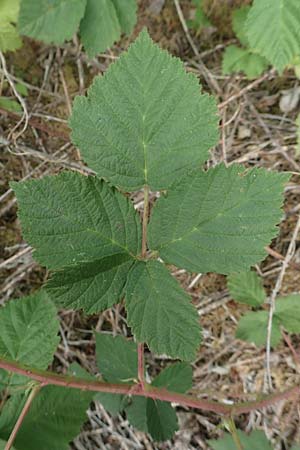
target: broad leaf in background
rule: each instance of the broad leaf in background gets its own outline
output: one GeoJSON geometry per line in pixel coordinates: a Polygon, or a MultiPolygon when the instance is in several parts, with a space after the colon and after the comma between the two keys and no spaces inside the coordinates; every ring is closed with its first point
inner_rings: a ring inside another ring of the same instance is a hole
{"type": "Polygon", "coordinates": [[[70,122],[73,143],[80,149],[83,158],[92,169],[100,176],[126,191],[135,191],[148,184],[151,190],[165,189],[182,174],[193,167],[199,166],[207,159],[209,148],[216,144],[218,137],[216,107],[214,99],[206,94],[201,94],[197,78],[192,74],[186,74],[182,61],[171,56],[154,44],[147,32],[143,31],[126,52],[100,77],[96,77],[86,97],[80,96],[76,97],[70,122]]]}
{"type": "MultiPolygon", "coordinates": [[[[238,326],[236,332],[236,338],[252,343],[258,346],[262,346],[266,344],[269,313],[266,311],[256,311],[247,313],[239,320],[238,326]]],[[[272,347],[277,346],[281,339],[280,324],[279,320],[274,315],[272,326],[271,343],[272,347]]]]}
{"type": "Polygon", "coordinates": [[[236,301],[247,304],[251,306],[256,307],[261,306],[264,302],[266,295],[262,285],[262,281],[255,271],[251,271],[239,273],[230,274],[227,279],[227,284],[231,297],[236,301]]]}
{"type": "Polygon", "coordinates": [[[233,72],[244,72],[249,80],[257,77],[268,67],[268,63],[266,59],[258,54],[246,49],[241,48],[234,45],[229,45],[226,49],[223,56],[222,67],[222,74],[230,74],[233,72]]]}
{"type": "Polygon", "coordinates": [[[15,24],[17,21],[19,9],[19,0],[1,0],[0,3],[0,51],[4,52],[9,51],[13,51],[19,48],[22,44],[21,39],[16,29],[15,24]]]}
{"type": "Polygon", "coordinates": [[[293,333],[300,333],[300,295],[293,294],[295,295],[290,295],[285,297],[281,297],[276,300],[276,309],[274,315],[280,323],[288,332],[293,333]]]}
{"type": "Polygon", "coordinates": [[[294,57],[300,54],[300,29],[299,25],[300,17],[300,4],[299,0],[255,0],[248,15],[246,27],[247,29],[247,34],[251,48],[255,49],[263,56],[281,73],[286,66],[291,63],[294,57]]]}
{"type": "MultiPolygon", "coordinates": [[[[53,355],[59,342],[58,332],[59,328],[59,324],[55,307],[48,297],[45,292],[41,291],[39,293],[16,300],[12,300],[5,306],[0,309],[0,357],[6,359],[39,369],[46,369],[53,359],[53,355]]],[[[5,381],[1,380],[1,384],[11,387],[22,384],[28,384],[28,379],[18,375],[12,374],[7,374],[5,381]]]]}
{"type": "Polygon", "coordinates": [[[44,41],[46,43],[53,43],[60,46],[65,40],[71,39],[76,31],[84,14],[86,6],[86,0],[45,0],[41,1],[31,0],[22,0],[19,13],[18,28],[21,34],[44,41]]]}
{"type": "Polygon", "coordinates": [[[265,257],[266,253],[264,248],[277,233],[277,225],[281,218],[282,193],[284,183],[289,179],[289,175],[280,173],[270,172],[263,169],[245,170],[244,166],[234,165],[227,168],[222,164],[205,172],[198,170],[188,175],[172,186],[166,196],[162,196],[155,204],[149,226],[149,243],[152,250],[157,250],[161,258],[166,262],[194,272],[214,272],[226,274],[245,270],[265,257]]]}
{"type": "Polygon", "coordinates": [[[53,274],[48,284],[47,289],[51,297],[59,307],[83,309],[88,313],[101,311],[120,301],[127,273],[140,249],[140,220],[130,200],[126,198],[102,181],[94,177],[88,177],[72,172],[64,172],[56,176],[45,177],[40,180],[34,180],[18,183],[12,183],[19,203],[19,214],[25,239],[36,249],[34,256],[42,264],[50,268],[61,269],[53,274]]]}
{"type": "Polygon", "coordinates": [[[195,15],[193,19],[188,21],[188,26],[198,31],[198,32],[202,30],[202,28],[206,27],[211,26],[211,24],[209,20],[205,14],[203,10],[203,0],[192,0],[192,5],[196,6],[195,15]]]}
{"type": "Polygon", "coordinates": [[[82,41],[89,57],[94,57],[96,54],[104,51],[120,38],[122,32],[129,34],[131,33],[136,22],[136,11],[137,7],[136,0],[112,0],[87,0],[87,5],[84,17],[81,22],[80,27],[80,33],[82,41]]]}
{"type": "MultiPolygon", "coordinates": [[[[249,435],[246,434],[238,429],[237,433],[241,442],[243,446],[243,450],[272,450],[271,444],[270,444],[265,435],[262,431],[254,431],[249,435]]],[[[236,447],[233,439],[230,434],[227,433],[224,438],[216,440],[208,440],[210,447],[214,450],[232,450],[236,447]]]]}
{"type": "Polygon", "coordinates": [[[166,354],[171,357],[186,360],[192,360],[196,355],[201,339],[198,315],[196,310],[192,304],[190,298],[171,275],[164,265],[157,261],[151,260],[147,262],[137,262],[130,271],[125,290],[125,301],[127,313],[127,320],[139,342],[146,342],[150,349],[157,354],[166,354]]]}
{"type": "Polygon", "coordinates": [[[240,42],[240,43],[246,47],[250,46],[249,45],[248,39],[246,33],[246,22],[247,18],[250,8],[250,6],[244,6],[242,7],[234,10],[232,16],[232,20],[233,30],[240,42]]]}
{"type": "Polygon", "coordinates": [[[82,426],[86,418],[86,412],[93,397],[93,393],[77,390],[59,387],[48,386],[43,388],[33,402],[29,411],[24,420],[15,440],[15,445],[18,450],[28,450],[28,443],[30,443],[30,450],[68,450],[70,441],[74,439],[80,432],[82,426]]]}
{"type": "MultiPolygon", "coordinates": [[[[22,112],[22,108],[20,104],[16,101],[9,98],[0,96],[0,108],[4,108],[6,110],[14,112],[22,112]]],[[[1,28],[1,24],[0,26],[1,28]]]]}

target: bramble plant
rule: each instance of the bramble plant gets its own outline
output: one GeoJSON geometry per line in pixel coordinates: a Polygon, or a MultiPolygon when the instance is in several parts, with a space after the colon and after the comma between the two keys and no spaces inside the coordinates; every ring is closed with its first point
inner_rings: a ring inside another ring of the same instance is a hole
{"type": "Polygon", "coordinates": [[[19,34],[40,40],[46,43],[60,45],[71,39],[78,29],[84,47],[89,57],[93,57],[106,50],[116,41],[120,39],[121,33],[130,34],[135,26],[137,5],[136,0],[90,0],[46,0],[42,1],[32,0],[0,0],[0,51],[17,50],[22,44],[19,34]]]}
{"type": "Polygon", "coordinates": [[[8,441],[6,449],[14,445],[16,450],[34,450],[64,450],[79,431],[89,404],[95,398],[114,414],[123,411],[134,426],[151,434],[155,440],[169,439],[177,428],[176,414],[170,402],[222,414],[236,442],[240,440],[233,423],[232,416],[267,406],[299,392],[299,386],[251,402],[227,404],[186,394],[192,386],[192,371],[188,362],[195,359],[201,340],[198,314],[189,296],[170,273],[167,263],[192,272],[215,272],[225,274],[245,271],[266,256],[265,247],[276,234],[282,213],[283,188],[290,175],[259,169],[248,169],[240,165],[226,167],[221,164],[204,172],[203,163],[209,158],[208,150],[218,142],[218,118],[214,98],[200,91],[197,77],[185,72],[183,64],[153,43],[145,30],[129,48],[102,76],[96,77],[86,97],[80,96],[75,99],[70,123],[73,141],[96,176],[85,176],[75,172],[63,172],[58,175],[12,184],[18,200],[20,219],[25,239],[33,246],[35,259],[53,272],[41,293],[11,302],[0,310],[0,359],[2,395],[0,422],[0,438],[8,441]],[[82,310],[87,314],[99,313],[125,299],[127,320],[136,342],[96,332],[96,351],[99,376],[85,373],[79,365],[71,366],[67,377],[45,371],[52,359],[57,342],[58,325],[55,308],[82,310]],[[182,360],[166,367],[150,382],[145,375],[144,344],[154,353],[182,360]],[[128,194],[143,189],[144,203],[142,223],[128,194]],[[150,204],[160,192],[151,212],[150,204]]]}

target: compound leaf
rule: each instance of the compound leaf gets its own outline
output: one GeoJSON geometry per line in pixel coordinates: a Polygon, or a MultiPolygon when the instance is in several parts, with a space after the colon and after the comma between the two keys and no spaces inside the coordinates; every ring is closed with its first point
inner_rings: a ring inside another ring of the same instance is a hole
{"type": "Polygon", "coordinates": [[[113,383],[116,382],[132,382],[132,380],[136,379],[138,370],[137,365],[137,345],[132,341],[128,341],[122,336],[118,336],[114,337],[108,334],[100,333],[96,333],[96,346],[97,364],[99,369],[105,380],[113,383]]]}
{"type": "Polygon", "coordinates": [[[246,22],[247,18],[250,8],[250,6],[242,6],[242,7],[234,10],[232,16],[232,20],[233,30],[240,42],[240,43],[246,47],[249,45],[248,40],[246,33],[246,22]]]}
{"type": "Polygon", "coordinates": [[[300,19],[300,2],[297,0],[255,0],[248,15],[246,27],[247,29],[247,34],[251,48],[255,49],[263,56],[281,73],[285,67],[292,61],[294,57],[300,54],[300,29],[299,25],[300,19]]]}
{"type": "Polygon", "coordinates": [[[153,43],[147,32],[143,31],[127,52],[122,55],[117,62],[111,65],[104,76],[96,77],[86,97],[80,96],[76,97],[70,122],[72,130],[72,140],[79,148],[85,161],[100,176],[126,191],[135,191],[148,184],[153,191],[166,188],[183,173],[192,167],[201,165],[208,158],[208,149],[218,141],[216,107],[213,98],[201,93],[197,78],[191,74],[187,74],[181,61],[172,57],[153,43]]]}
{"type": "Polygon", "coordinates": [[[30,450],[69,450],[69,442],[77,436],[86,418],[86,412],[93,397],[93,393],[58,387],[48,386],[43,388],[33,402],[16,437],[15,445],[18,450],[28,450],[28,443],[30,443],[30,450]]]}
{"type": "Polygon", "coordinates": [[[21,34],[49,43],[53,43],[58,45],[62,44],[65,40],[71,39],[76,31],[84,14],[86,6],[86,0],[46,0],[42,1],[36,0],[22,0],[20,8],[18,27],[21,34]]]}
{"type": "Polygon", "coordinates": [[[182,178],[178,184],[174,184],[166,196],[160,198],[155,205],[149,226],[149,242],[151,250],[158,250],[160,257],[166,262],[196,272],[214,272],[226,274],[245,270],[265,257],[266,253],[264,248],[276,234],[277,230],[275,225],[279,223],[282,214],[281,210],[283,185],[288,180],[289,176],[260,169],[247,170],[239,165],[233,165],[226,169],[224,165],[220,165],[206,172],[197,171],[182,178]]]}
{"type": "Polygon", "coordinates": [[[266,295],[262,285],[262,281],[255,271],[247,271],[249,272],[238,273],[232,274],[228,276],[227,281],[229,292],[232,298],[236,301],[247,304],[251,306],[256,307],[261,306],[264,302],[266,295]]]}
{"type": "Polygon", "coordinates": [[[222,66],[222,70],[223,74],[230,74],[234,72],[244,72],[248,79],[253,79],[260,75],[267,68],[268,64],[267,60],[262,56],[249,50],[238,47],[234,45],[229,45],[226,49],[223,56],[222,66]]]}
{"type": "Polygon", "coordinates": [[[41,264],[53,269],[63,269],[54,273],[48,284],[47,290],[58,306],[68,308],[82,308],[89,313],[101,311],[120,301],[128,270],[140,248],[140,220],[130,200],[126,198],[102,181],[94,177],[86,177],[77,173],[65,172],[58,175],[20,183],[12,183],[19,202],[19,214],[25,238],[36,250],[34,255],[41,264]]]}
{"type": "MultiPolygon", "coordinates": [[[[249,435],[246,434],[238,429],[237,433],[238,435],[244,450],[253,450],[255,449],[272,450],[272,448],[264,433],[258,430],[254,431],[249,435]]],[[[233,439],[231,435],[227,433],[222,439],[214,440],[208,440],[210,447],[214,450],[231,450],[235,448],[235,444],[233,439]]]]}
{"type": "Polygon", "coordinates": [[[300,333],[300,295],[293,294],[285,297],[278,298],[276,302],[276,309],[274,315],[279,321],[281,325],[283,325],[286,330],[291,333],[300,333]]]}
{"type": "MultiPolygon", "coordinates": [[[[239,320],[238,327],[236,331],[236,338],[252,343],[253,343],[257,346],[262,346],[266,344],[267,336],[268,319],[269,315],[267,311],[256,311],[247,313],[239,320]]],[[[272,347],[276,347],[281,340],[280,325],[278,318],[274,317],[272,326],[271,343],[272,347]]]]}
{"type": "Polygon", "coordinates": [[[200,329],[196,310],[190,302],[190,298],[181,288],[177,282],[163,265],[157,261],[152,260],[147,262],[137,262],[130,271],[125,291],[126,299],[127,320],[139,342],[146,342],[150,349],[159,354],[166,354],[171,357],[186,360],[190,360],[194,358],[200,343],[200,329]]]}
{"type": "MultiPolygon", "coordinates": [[[[44,292],[40,291],[39,293],[16,300],[12,300],[4,307],[0,308],[0,357],[6,359],[39,369],[46,369],[53,359],[53,355],[59,342],[58,332],[59,326],[55,307],[44,292]]],[[[28,380],[21,376],[13,374],[7,376],[4,384],[10,386],[22,384],[26,384],[28,380]]]]}

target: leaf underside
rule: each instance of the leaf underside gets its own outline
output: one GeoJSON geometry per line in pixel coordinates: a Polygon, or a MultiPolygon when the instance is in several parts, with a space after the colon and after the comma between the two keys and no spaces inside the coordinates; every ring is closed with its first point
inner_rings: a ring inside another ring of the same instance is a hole
{"type": "Polygon", "coordinates": [[[227,168],[222,164],[205,172],[199,170],[186,176],[177,184],[172,187],[166,196],[160,198],[154,206],[149,226],[149,242],[152,250],[157,250],[161,258],[166,262],[194,272],[215,272],[225,274],[246,270],[251,266],[263,259],[266,254],[264,247],[268,245],[277,232],[276,224],[280,223],[283,185],[290,177],[286,174],[281,174],[260,169],[245,170],[244,166],[234,165],[227,168]]]}
{"type": "Polygon", "coordinates": [[[100,176],[126,191],[135,191],[148,184],[151,190],[165,189],[183,173],[192,167],[199,166],[208,158],[208,151],[217,141],[217,119],[215,102],[209,95],[201,94],[197,78],[191,74],[187,74],[181,61],[171,56],[153,43],[147,32],[143,31],[127,52],[122,54],[118,61],[111,65],[104,75],[95,79],[86,96],[76,97],[70,122],[73,143],[80,149],[83,158],[92,169],[100,176]]]}
{"type": "Polygon", "coordinates": [[[191,360],[195,357],[201,338],[198,316],[195,308],[190,302],[190,298],[181,288],[177,282],[163,265],[157,261],[149,261],[147,262],[137,262],[130,271],[125,289],[125,301],[127,313],[127,320],[139,342],[146,342],[150,349],[154,352],[185,360],[191,360]]]}
{"type": "Polygon", "coordinates": [[[281,73],[286,66],[292,61],[294,57],[300,54],[300,29],[299,25],[300,17],[300,4],[299,0],[255,0],[248,15],[246,26],[247,30],[247,34],[251,48],[255,49],[263,56],[281,73]]]}

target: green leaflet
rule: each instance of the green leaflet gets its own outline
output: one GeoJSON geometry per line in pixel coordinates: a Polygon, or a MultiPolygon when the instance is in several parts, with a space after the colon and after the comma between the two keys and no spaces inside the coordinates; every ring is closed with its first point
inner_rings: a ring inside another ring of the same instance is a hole
{"type": "Polygon", "coordinates": [[[250,46],[249,45],[248,39],[246,33],[246,22],[247,18],[250,8],[250,6],[242,6],[242,7],[234,10],[232,16],[232,20],[233,30],[240,42],[240,43],[246,47],[250,46]]]}
{"type": "MultiPolygon", "coordinates": [[[[0,96],[0,108],[3,108],[9,111],[16,112],[22,112],[22,108],[20,104],[16,101],[5,97],[0,96]]],[[[0,24],[0,29],[1,27],[1,22],[0,24]]],[[[1,43],[0,46],[1,48],[1,43]]],[[[3,51],[5,51],[4,49],[3,51]]]]}
{"type": "Polygon", "coordinates": [[[300,54],[300,2],[297,0],[255,0],[249,12],[246,26],[248,39],[251,47],[256,50],[263,56],[281,73],[285,67],[292,61],[294,57],[300,54]]]}
{"type": "MultiPolygon", "coordinates": [[[[159,441],[163,441],[171,438],[174,433],[178,428],[177,417],[175,411],[168,402],[156,401],[149,399],[137,397],[133,397],[132,402],[126,408],[126,414],[129,422],[139,430],[150,433],[154,440],[159,441]]],[[[152,383],[153,386],[162,387],[174,392],[185,393],[192,387],[192,367],[186,363],[175,363],[162,370],[154,379],[152,383]]]]}
{"type": "Polygon", "coordinates": [[[199,166],[207,159],[209,148],[216,144],[218,137],[216,107],[213,98],[205,94],[201,94],[197,78],[191,74],[187,74],[181,61],[172,57],[153,43],[147,32],[143,31],[127,52],[122,54],[117,62],[111,65],[104,76],[96,77],[86,97],[80,96],[76,97],[70,122],[73,143],[78,146],[85,161],[100,176],[126,191],[138,190],[144,185],[149,185],[152,190],[165,189],[182,174],[192,167],[199,166]]]}
{"type": "Polygon", "coordinates": [[[19,9],[19,0],[1,0],[0,3],[0,51],[4,52],[9,51],[14,51],[22,45],[22,42],[16,29],[15,24],[17,20],[19,9]]]}
{"type": "Polygon", "coordinates": [[[268,63],[266,59],[262,56],[247,49],[240,48],[234,45],[229,45],[226,49],[224,53],[222,64],[222,74],[230,74],[233,72],[244,72],[249,80],[258,77],[268,67],[268,63]]]}
{"type": "MultiPolygon", "coordinates": [[[[249,435],[239,430],[238,429],[237,433],[241,442],[243,446],[243,450],[272,450],[272,448],[264,433],[261,431],[254,431],[249,435]]],[[[230,434],[226,433],[224,438],[216,440],[208,440],[210,447],[214,450],[232,450],[235,448],[235,444],[230,434]]]]}
{"type": "MultiPolygon", "coordinates": [[[[53,355],[59,342],[58,332],[59,326],[55,307],[44,292],[41,291],[36,294],[16,300],[12,300],[4,307],[0,308],[0,357],[39,369],[46,369],[53,359],[53,355]]],[[[8,374],[0,383],[11,388],[15,385],[28,384],[28,379],[18,375],[8,374]]]]}
{"type": "Polygon", "coordinates": [[[97,365],[105,380],[112,382],[131,382],[137,379],[137,345],[131,341],[127,341],[124,337],[120,336],[114,337],[108,334],[101,333],[96,333],[96,345],[97,365]]]}
{"type": "Polygon", "coordinates": [[[261,306],[264,302],[266,295],[262,285],[262,281],[255,271],[247,271],[249,272],[238,273],[229,275],[227,279],[227,283],[230,295],[236,301],[247,304],[251,306],[256,307],[261,306]]]}
{"type": "Polygon", "coordinates": [[[190,298],[181,288],[177,282],[163,265],[157,261],[151,260],[147,262],[137,262],[130,271],[125,291],[125,298],[127,314],[127,320],[139,342],[146,342],[150,349],[154,352],[185,360],[192,360],[195,356],[201,340],[198,316],[196,310],[190,302],[190,298]]]}
{"type": "Polygon", "coordinates": [[[86,0],[22,0],[20,10],[18,24],[19,32],[24,35],[41,40],[47,43],[53,43],[57,45],[63,44],[64,40],[68,40],[72,38],[78,27],[80,21],[84,14],[86,6],[86,0]]]}
{"type": "Polygon", "coordinates": [[[283,185],[288,179],[290,175],[271,172],[261,169],[245,170],[243,166],[233,165],[227,168],[222,164],[206,172],[196,171],[182,178],[179,183],[174,184],[166,196],[160,198],[155,204],[149,226],[149,242],[152,250],[157,250],[161,258],[166,262],[196,272],[214,272],[226,274],[245,270],[265,257],[266,253],[264,248],[277,233],[276,224],[280,223],[283,185]]]}
{"type": "MultiPolygon", "coordinates": [[[[266,344],[267,338],[267,332],[269,312],[265,311],[247,312],[239,321],[238,326],[236,332],[236,338],[252,343],[258,346],[262,346],[266,344]]],[[[274,316],[273,318],[271,340],[271,346],[276,347],[279,343],[281,339],[280,324],[279,320],[274,316]]]]}
{"type": "Polygon", "coordinates": [[[280,322],[288,332],[293,333],[300,333],[300,295],[293,294],[295,295],[288,295],[290,296],[281,297],[276,300],[276,309],[274,315],[280,322]]]}
{"type": "Polygon", "coordinates": [[[194,19],[188,21],[188,26],[198,31],[200,31],[205,27],[211,26],[211,24],[209,20],[205,14],[203,10],[203,6],[202,5],[203,1],[201,0],[192,0],[193,5],[197,6],[196,7],[195,15],[194,19]]]}
{"type": "Polygon", "coordinates": [[[122,295],[128,271],[132,265],[132,258],[127,254],[122,253],[106,257],[100,260],[87,263],[82,263],[72,267],[63,269],[54,273],[48,282],[46,287],[47,291],[57,306],[66,309],[73,309],[77,310],[82,308],[86,314],[91,314],[108,309],[121,300],[122,295]]]}
{"type": "Polygon", "coordinates": [[[53,269],[61,269],[53,274],[48,284],[47,289],[51,297],[59,307],[82,309],[89,313],[101,311],[119,302],[126,279],[127,272],[140,250],[141,234],[140,218],[129,200],[102,181],[94,177],[86,177],[77,173],[65,172],[58,175],[20,183],[12,183],[19,203],[19,214],[25,238],[35,249],[34,257],[42,264],[53,269]]]}
{"type": "MultiPolygon", "coordinates": [[[[92,393],[71,389],[59,387],[48,386],[43,388],[33,402],[29,411],[24,420],[15,440],[15,446],[17,450],[69,450],[69,442],[77,436],[86,417],[86,411],[93,397],[92,393]],[[30,442],[30,447],[27,446],[30,442]]],[[[11,428],[14,423],[13,417],[18,418],[20,400],[25,400],[20,397],[13,397],[7,402],[3,411],[7,418],[11,417],[11,428]],[[5,411],[8,406],[11,410],[8,415],[5,411]],[[13,400],[19,398],[19,403],[13,400]],[[14,404],[9,405],[10,402],[14,402],[14,404]]],[[[0,428],[0,437],[7,439],[11,430],[0,428]]]]}
{"type": "Polygon", "coordinates": [[[122,30],[129,35],[132,31],[136,21],[136,8],[137,10],[136,0],[126,0],[126,4],[123,0],[87,0],[87,5],[85,14],[80,26],[80,33],[82,41],[89,57],[93,57],[98,53],[104,51],[120,38],[122,30]]]}
{"type": "Polygon", "coordinates": [[[22,43],[22,42],[16,29],[14,25],[6,21],[3,21],[1,17],[0,24],[0,51],[4,52],[9,51],[13,51],[21,47],[22,43]]]}

